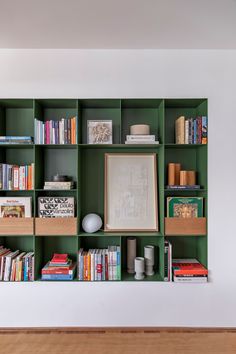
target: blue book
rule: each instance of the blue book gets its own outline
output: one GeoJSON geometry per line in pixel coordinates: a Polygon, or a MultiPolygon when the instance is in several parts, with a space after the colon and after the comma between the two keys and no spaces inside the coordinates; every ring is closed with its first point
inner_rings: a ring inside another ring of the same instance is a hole
{"type": "Polygon", "coordinates": [[[74,276],[74,274],[43,274],[41,277],[42,280],[73,280],[74,276]]]}
{"type": "Polygon", "coordinates": [[[120,266],[121,268],[120,257],[120,246],[117,246],[117,275],[116,279],[119,280],[121,280],[121,270],[120,266]]]}
{"type": "Polygon", "coordinates": [[[197,144],[197,121],[198,120],[194,119],[194,132],[193,136],[194,138],[193,143],[196,144],[197,144]]]}

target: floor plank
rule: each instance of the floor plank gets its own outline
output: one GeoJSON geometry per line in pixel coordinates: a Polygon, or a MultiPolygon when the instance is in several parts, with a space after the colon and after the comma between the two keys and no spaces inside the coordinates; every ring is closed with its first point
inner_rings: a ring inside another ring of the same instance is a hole
{"type": "Polygon", "coordinates": [[[77,353],[89,354],[93,353],[98,354],[177,354],[236,354],[236,333],[225,331],[217,333],[191,332],[146,332],[131,333],[118,331],[116,332],[103,331],[99,332],[82,332],[74,331],[68,332],[50,331],[25,332],[27,331],[11,332],[0,332],[0,354],[58,354],[73,354],[77,353]]]}

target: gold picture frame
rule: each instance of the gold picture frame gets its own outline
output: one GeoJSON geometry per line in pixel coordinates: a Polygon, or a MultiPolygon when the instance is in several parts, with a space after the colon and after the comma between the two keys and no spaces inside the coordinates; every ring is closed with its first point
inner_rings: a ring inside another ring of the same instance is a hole
{"type": "Polygon", "coordinates": [[[159,231],[158,214],[158,194],[157,171],[157,153],[105,153],[105,162],[104,209],[104,232],[154,232],[159,231]]]}

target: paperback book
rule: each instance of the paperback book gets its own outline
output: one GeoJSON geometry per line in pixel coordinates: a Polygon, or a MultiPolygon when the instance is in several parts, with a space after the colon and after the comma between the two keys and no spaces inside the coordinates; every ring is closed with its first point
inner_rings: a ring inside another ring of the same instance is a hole
{"type": "Polygon", "coordinates": [[[48,218],[67,217],[74,217],[75,213],[75,206],[74,197],[39,197],[38,200],[38,209],[39,217],[42,218],[48,218]]]}
{"type": "Polygon", "coordinates": [[[167,217],[189,218],[199,217],[203,217],[203,198],[201,197],[167,197],[167,217]]]}
{"type": "Polygon", "coordinates": [[[30,197],[0,197],[0,217],[5,218],[18,218],[31,217],[32,215],[31,207],[32,203],[32,198],[30,197]]]}

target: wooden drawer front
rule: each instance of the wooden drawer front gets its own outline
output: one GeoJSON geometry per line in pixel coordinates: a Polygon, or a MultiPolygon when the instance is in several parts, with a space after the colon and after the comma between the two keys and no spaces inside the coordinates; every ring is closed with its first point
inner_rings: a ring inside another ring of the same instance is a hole
{"type": "Polygon", "coordinates": [[[0,218],[0,235],[33,235],[34,231],[34,219],[32,218],[0,218]]]}
{"type": "Polygon", "coordinates": [[[172,217],[174,218],[165,218],[165,235],[206,235],[206,218],[202,217],[203,218],[176,218],[172,217]]]}
{"type": "Polygon", "coordinates": [[[35,234],[38,235],[76,235],[77,233],[77,218],[36,218],[35,221],[35,234]]]}

